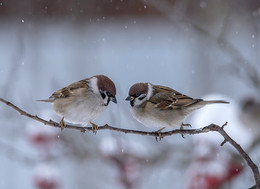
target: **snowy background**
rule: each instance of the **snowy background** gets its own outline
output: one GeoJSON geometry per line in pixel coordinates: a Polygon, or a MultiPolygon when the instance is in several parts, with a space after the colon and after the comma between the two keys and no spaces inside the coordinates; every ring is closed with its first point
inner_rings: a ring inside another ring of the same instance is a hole
{"type": "MultiPolygon", "coordinates": [[[[195,98],[224,99],[231,101],[230,105],[215,105],[194,114],[186,120],[195,128],[203,127],[210,123],[223,124],[228,121],[227,129],[231,136],[246,149],[255,162],[259,165],[260,159],[260,152],[257,148],[259,135],[259,114],[240,107],[247,98],[260,102],[260,2],[256,0],[205,1],[183,0],[168,1],[142,0],[127,1],[123,0],[65,0],[36,0],[10,1],[0,0],[0,96],[28,112],[48,119],[61,120],[54,113],[50,104],[37,102],[34,100],[48,98],[52,92],[73,82],[99,74],[105,74],[113,80],[117,88],[118,105],[110,104],[108,109],[94,122],[99,125],[108,124],[118,127],[150,131],[131,117],[128,103],[124,100],[127,96],[129,87],[136,82],[148,82],[168,86],[195,98]]],[[[83,188],[122,189],[170,188],[205,189],[221,188],[242,189],[252,186],[254,182],[252,173],[234,149],[227,143],[223,148],[218,145],[224,140],[215,133],[199,136],[185,136],[185,140],[179,135],[168,137],[157,143],[153,137],[127,135],[109,131],[98,131],[97,135],[70,130],[63,131],[45,126],[20,115],[5,105],[0,104],[0,128],[0,188],[79,189],[83,188]],[[231,175],[229,168],[235,165],[234,170],[231,175]],[[213,181],[219,184],[204,184],[213,181]]]]}

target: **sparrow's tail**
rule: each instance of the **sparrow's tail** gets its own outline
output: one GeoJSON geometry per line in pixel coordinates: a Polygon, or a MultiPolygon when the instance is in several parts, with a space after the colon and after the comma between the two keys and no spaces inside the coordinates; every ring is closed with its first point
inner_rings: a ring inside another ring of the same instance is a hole
{"type": "Polygon", "coordinates": [[[56,99],[52,98],[48,98],[50,99],[37,100],[35,101],[45,102],[50,102],[51,103],[56,99]]]}
{"type": "Polygon", "coordinates": [[[222,100],[204,100],[206,101],[202,101],[202,102],[204,105],[216,103],[222,103],[229,104],[229,102],[222,100]]]}

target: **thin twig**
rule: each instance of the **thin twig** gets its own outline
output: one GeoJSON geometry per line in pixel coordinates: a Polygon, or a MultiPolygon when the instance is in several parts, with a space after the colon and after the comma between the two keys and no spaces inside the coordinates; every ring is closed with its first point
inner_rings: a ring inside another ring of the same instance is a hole
{"type": "MultiPolygon", "coordinates": [[[[220,144],[223,145],[227,142],[228,142],[240,153],[247,163],[252,170],[255,179],[256,185],[256,189],[260,189],[260,177],[259,170],[257,166],[239,144],[234,141],[225,131],[224,128],[227,124],[227,123],[223,124],[225,125],[219,126],[215,124],[211,124],[202,128],[198,129],[193,129],[183,130],[179,129],[166,132],[159,133],[157,132],[150,132],[135,130],[126,129],[114,127],[107,124],[98,127],[98,130],[111,130],[128,134],[128,133],[142,135],[158,137],[162,137],[169,136],[176,134],[180,134],[182,135],[187,134],[192,135],[201,133],[205,133],[213,131],[215,131],[221,134],[224,138],[224,142],[220,144]]],[[[7,101],[1,98],[0,97],[0,101],[11,107],[22,115],[30,118],[50,126],[60,128],[60,124],[51,120],[47,121],[41,118],[36,115],[35,116],[28,113],[19,108],[10,102],[7,101]]],[[[71,125],[67,124],[65,128],[68,129],[73,129],[78,130],[82,132],[88,131],[92,131],[92,127],[84,127],[71,125]]]]}
{"type": "MultiPolygon", "coordinates": [[[[158,137],[159,137],[160,134],[162,137],[169,136],[175,134],[188,134],[192,135],[194,134],[205,133],[210,131],[212,130],[211,126],[212,127],[217,125],[212,124],[208,126],[201,129],[178,130],[174,130],[166,132],[161,133],[161,134],[155,131],[156,132],[150,132],[135,130],[126,129],[114,127],[107,124],[98,127],[98,130],[111,130],[121,132],[127,134],[129,133],[134,134],[144,135],[158,137]]],[[[41,118],[36,115],[32,115],[24,111],[10,102],[7,101],[1,98],[0,97],[0,101],[11,107],[17,111],[22,115],[30,118],[40,122],[44,124],[44,125],[48,125],[54,127],[60,128],[60,127],[59,123],[55,122],[56,121],[50,120],[48,121],[41,118]]],[[[71,129],[78,130],[82,132],[88,131],[92,131],[92,127],[85,127],[67,124],[66,124],[65,128],[67,129],[71,129]]]]}

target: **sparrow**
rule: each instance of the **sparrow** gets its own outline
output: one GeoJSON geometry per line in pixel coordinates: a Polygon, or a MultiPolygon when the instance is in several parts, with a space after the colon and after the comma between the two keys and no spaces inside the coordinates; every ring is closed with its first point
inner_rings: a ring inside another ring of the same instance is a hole
{"type": "Polygon", "coordinates": [[[172,129],[180,127],[180,129],[183,129],[183,126],[192,126],[189,124],[183,124],[182,122],[187,115],[198,109],[199,109],[208,104],[219,103],[230,103],[222,100],[217,100],[207,101],[200,99],[194,99],[170,88],[165,86],[155,85],[148,83],[137,83],[132,86],[129,90],[129,96],[124,100],[130,101],[130,111],[133,117],[138,121],[144,125],[148,127],[157,127],[162,128],[157,131],[160,134],[163,129],[168,128],[172,129]]]}
{"type": "Polygon", "coordinates": [[[75,124],[87,125],[89,122],[92,126],[92,129],[95,134],[97,132],[98,126],[91,122],[93,120],[99,116],[107,107],[110,101],[117,103],[116,96],[116,87],[111,79],[104,75],[97,75],[92,77],[75,82],[65,87],[54,92],[48,99],[44,100],[37,100],[39,101],[52,103],[54,111],[62,117],[60,124],[61,130],[65,126],[64,119],[69,122],[75,124]]]}

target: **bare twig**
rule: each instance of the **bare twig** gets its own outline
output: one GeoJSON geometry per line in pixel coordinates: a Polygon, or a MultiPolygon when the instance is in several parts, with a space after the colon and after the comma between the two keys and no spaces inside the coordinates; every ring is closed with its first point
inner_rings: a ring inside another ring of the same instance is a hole
{"type": "MultiPolygon", "coordinates": [[[[260,177],[259,170],[257,166],[239,144],[234,141],[225,131],[224,128],[227,124],[227,123],[223,124],[225,125],[219,126],[215,124],[211,124],[202,128],[198,129],[193,129],[183,130],[179,129],[166,132],[159,133],[157,132],[150,132],[135,130],[126,129],[114,127],[107,124],[98,127],[98,130],[111,130],[128,134],[128,133],[142,135],[158,137],[162,137],[169,136],[176,134],[182,134],[180,135],[187,134],[192,135],[201,133],[205,133],[213,131],[215,131],[221,134],[224,138],[224,142],[220,144],[223,145],[227,142],[228,142],[240,153],[247,163],[252,170],[255,179],[256,185],[256,189],[260,189],[260,177]]],[[[15,110],[19,112],[20,114],[40,122],[46,125],[47,125],[60,128],[59,123],[52,121],[53,120],[48,121],[41,118],[36,115],[32,115],[24,111],[13,104],[1,98],[0,97],[0,101],[11,107],[15,110]]],[[[65,128],[78,130],[82,132],[88,131],[92,131],[92,127],[84,127],[71,125],[67,124],[65,128]]]]}

